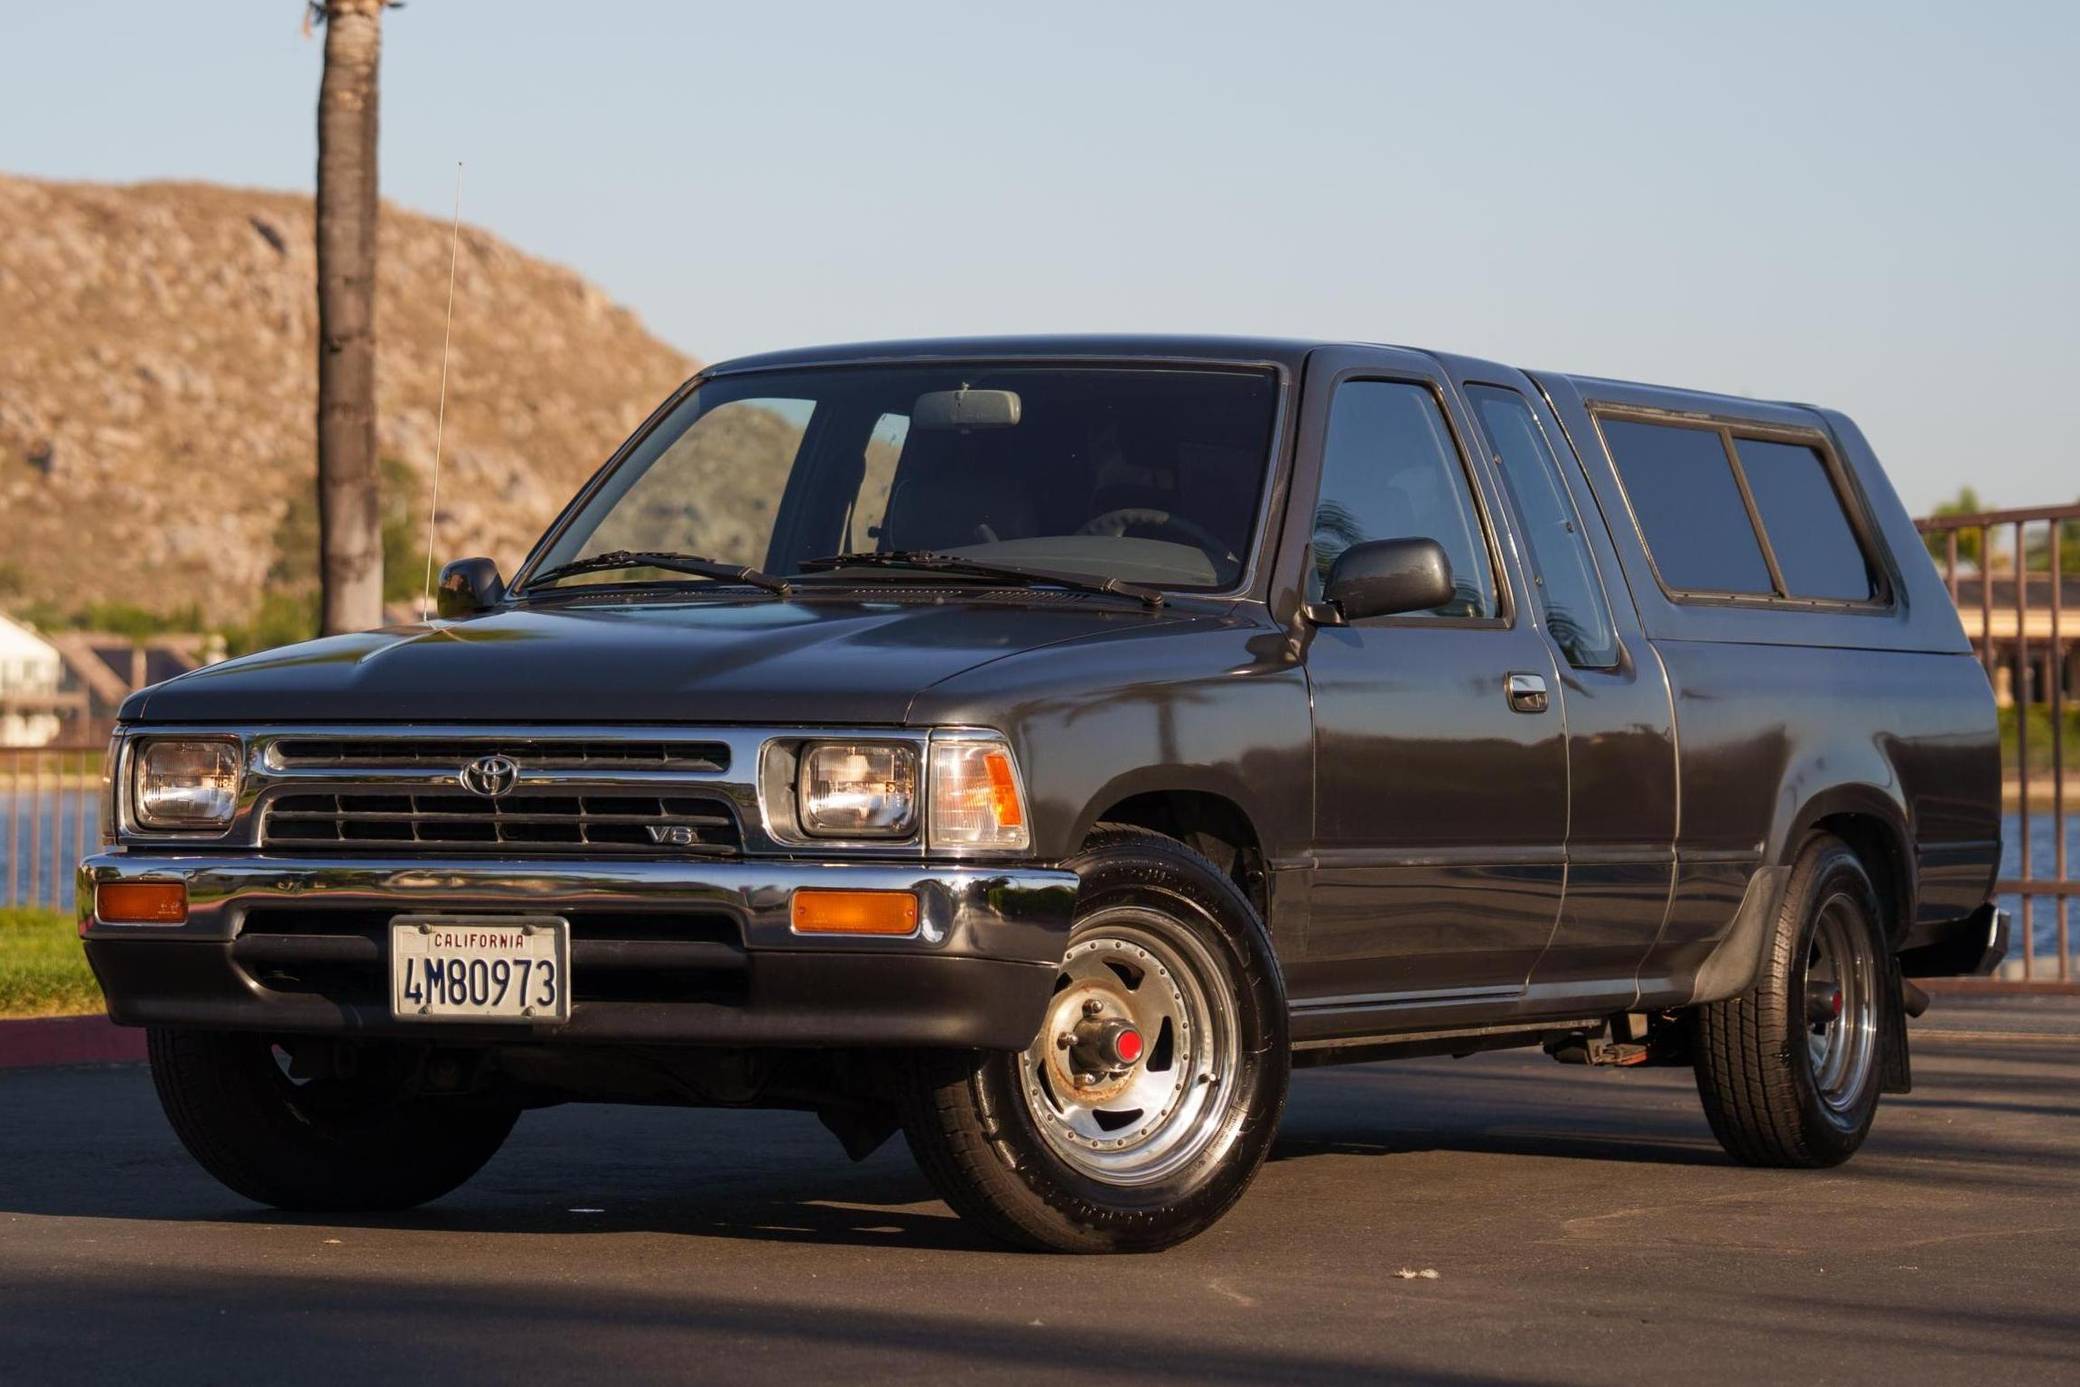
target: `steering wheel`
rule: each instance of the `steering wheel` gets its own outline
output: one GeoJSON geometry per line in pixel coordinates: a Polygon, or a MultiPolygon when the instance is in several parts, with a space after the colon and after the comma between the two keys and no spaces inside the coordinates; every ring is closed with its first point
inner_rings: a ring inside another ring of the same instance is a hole
{"type": "Polygon", "coordinates": [[[1236,561],[1237,557],[1223,541],[1195,522],[1162,509],[1145,507],[1122,507],[1097,515],[1083,524],[1076,533],[1083,535],[1123,536],[1129,528],[1169,531],[1185,538],[1194,546],[1211,555],[1217,555],[1228,561],[1236,561]]]}

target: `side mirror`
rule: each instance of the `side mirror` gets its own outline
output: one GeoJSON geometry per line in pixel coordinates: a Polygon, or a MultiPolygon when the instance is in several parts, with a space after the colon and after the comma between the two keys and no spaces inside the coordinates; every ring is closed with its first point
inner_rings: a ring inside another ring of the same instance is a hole
{"type": "Polygon", "coordinates": [[[1324,588],[1324,601],[1346,620],[1427,611],[1447,604],[1455,595],[1449,558],[1440,544],[1429,538],[1397,538],[1357,543],[1344,550],[1333,563],[1324,588]]]}
{"type": "Polygon", "coordinates": [[[504,595],[504,585],[495,561],[487,557],[472,557],[451,561],[441,568],[436,595],[436,612],[444,619],[466,618],[481,613],[498,603],[504,595]]]}

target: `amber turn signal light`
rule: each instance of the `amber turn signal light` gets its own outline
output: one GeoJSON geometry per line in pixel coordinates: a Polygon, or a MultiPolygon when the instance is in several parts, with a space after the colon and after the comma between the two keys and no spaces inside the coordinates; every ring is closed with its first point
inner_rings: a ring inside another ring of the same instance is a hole
{"type": "Polygon", "coordinates": [[[101,922],[114,924],[173,925],[184,923],[189,915],[185,882],[106,882],[98,884],[95,891],[95,915],[101,922]]]}
{"type": "Polygon", "coordinates": [[[920,908],[915,894],[906,891],[801,889],[794,892],[791,903],[791,929],[796,934],[907,935],[916,931],[920,908]]]}

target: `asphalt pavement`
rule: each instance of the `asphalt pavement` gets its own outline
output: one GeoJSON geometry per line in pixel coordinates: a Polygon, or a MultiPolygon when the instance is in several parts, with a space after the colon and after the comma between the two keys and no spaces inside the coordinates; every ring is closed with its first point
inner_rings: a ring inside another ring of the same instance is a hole
{"type": "Polygon", "coordinates": [[[2080,1002],[1941,1000],[1916,1035],[1916,1092],[1887,1100],[1865,1152],[1835,1172],[1753,1172],[1729,1165],[1709,1136],[1686,1070],[1615,1072],[1562,1067],[1532,1052],[1302,1072],[1273,1159],[1235,1213],[1204,1237],[1164,1255],[1101,1259],[1014,1255],[978,1239],[932,1197],[898,1141],[857,1165],[806,1115],[575,1106],[526,1115],[506,1150],[467,1188],[410,1216],[347,1220],[283,1217],[223,1192],[188,1162],[162,1120],[138,1066],[0,1073],[0,1383],[806,1382],[961,1381],[1216,1383],[1344,1379],[1490,1383],[2080,1383],[2080,1002]]]}

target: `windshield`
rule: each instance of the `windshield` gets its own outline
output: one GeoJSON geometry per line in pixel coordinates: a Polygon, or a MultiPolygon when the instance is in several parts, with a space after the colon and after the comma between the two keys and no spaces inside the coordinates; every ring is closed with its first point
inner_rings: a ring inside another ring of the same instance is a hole
{"type": "MultiPolygon", "coordinates": [[[[703,383],[654,427],[584,503],[533,566],[534,574],[617,551],[698,556],[787,578],[812,571],[809,561],[838,554],[932,552],[972,561],[1188,590],[1232,588],[1245,570],[1268,460],[1277,381],[1263,370],[1108,368],[957,364],[839,367],[725,376],[703,383]]],[[[559,584],[687,581],[684,573],[627,566],[559,578],[559,584]]],[[[864,581],[919,581],[917,573],[859,567],[846,575],[864,581]]]]}

